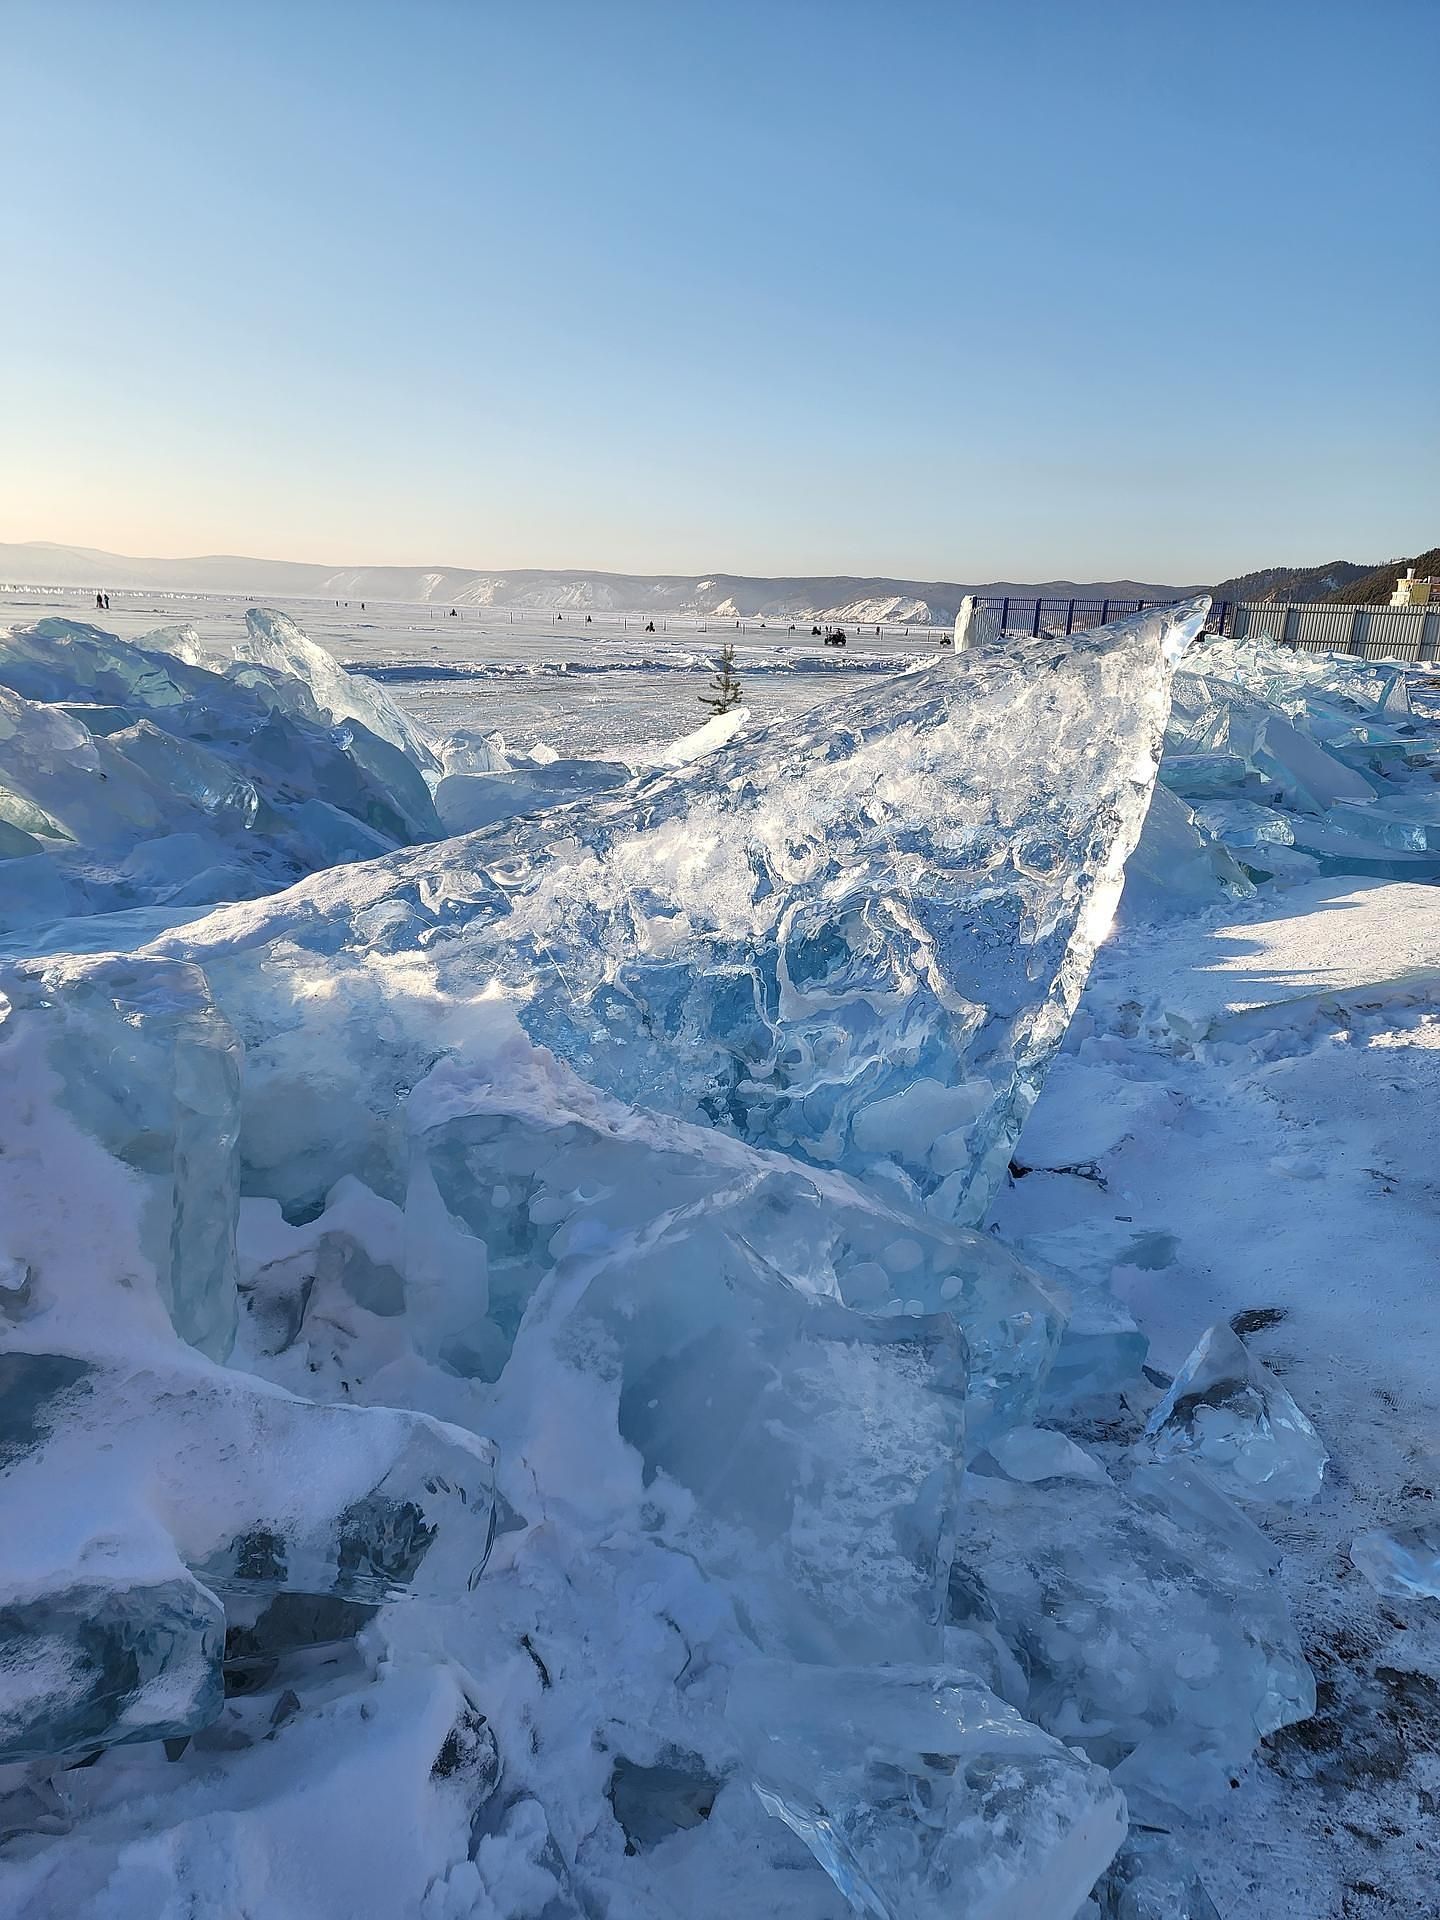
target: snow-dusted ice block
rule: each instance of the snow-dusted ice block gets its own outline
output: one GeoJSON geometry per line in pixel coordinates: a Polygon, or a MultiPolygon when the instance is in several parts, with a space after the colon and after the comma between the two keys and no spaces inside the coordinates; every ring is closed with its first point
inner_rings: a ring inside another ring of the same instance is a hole
{"type": "Polygon", "coordinates": [[[1028,1717],[1113,1770],[1120,1781],[1180,1807],[1223,1790],[1231,1770],[1244,1764],[1263,1736],[1314,1711],[1314,1684],[1264,1557],[1263,1537],[1212,1489],[1155,1467],[1122,1492],[1085,1455],[1083,1468],[1054,1448],[1053,1475],[1037,1477],[1031,1450],[1008,1464],[1003,1448],[964,1479],[951,1611],[958,1625],[968,1625],[977,1607],[996,1624],[1028,1678],[1028,1717]]]}
{"type": "Polygon", "coordinates": [[[32,1030],[41,1035],[64,1102],[81,1125],[148,1184],[145,1244],[176,1332],[212,1358],[224,1358],[233,1340],[237,1314],[235,1228],[238,1205],[241,1049],[231,1027],[213,1005],[202,969],[182,961],[105,954],[26,963],[0,970],[0,1051],[32,1030]]]}
{"type": "Polygon", "coordinates": [[[214,929],[229,973],[273,941],[270,991],[295,991],[339,949],[395,951],[447,930],[430,948],[442,988],[469,995],[491,980],[518,996],[523,1026],[594,1084],[628,1102],[704,1121],[763,1146],[884,1182],[941,1216],[973,1223],[983,1215],[1112,917],[1153,784],[1174,659],[1202,623],[1203,600],[1062,640],[1016,641],[932,665],[743,739],[692,767],[655,774],[628,789],[388,863],[343,893],[324,883],[214,929]]]}
{"type": "Polygon", "coordinates": [[[1103,1770],[1030,1724],[968,1673],[901,1666],[873,1669],[818,1669],[759,1662],[735,1672],[727,1711],[756,1791],[767,1810],[801,1837],[856,1911],[881,1920],[1070,1920],[1127,1831],[1124,1801],[1103,1770]]]}
{"type": "Polygon", "coordinates": [[[1433,1525],[1394,1533],[1375,1528],[1358,1534],[1350,1549],[1350,1558],[1380,1595],[1400,1599],[1427,1598],[1440,1600],[1440,1526],[1433,1525]]]}
{"type": "Polygon", "coordinates": [[[1227,1324],[1221,1321],[1205,1332],[1149,1419],[1137,1451],[1156,1461],[1188,1459],[1209,1474],[1226,1494],[1249,1501],[1297,1502],[1311,1499],[1320,1491],[1328,1455],[1319,1435],[1278,1379],[1263,1366],[1227,1324]]]}
{"type": "Polygon", "coordinates": [[[35,1599],[10,1601],[0,1589],[0,1762],[43,1760],[64,1762],[107,1746],[193,1734],[213,1720],[221,1706],[224,1617],[219,1600],[194,1579],[179,1571],[169,1579],[120,1585],[84,1579],[35,1599]]]}
{"type": "Polygon", "coordinates": [[[224,1598],[248,1594],[305,1594],[370,1605],[415,1596],[461,1604],[485,1565],[495,1525],[494,1450],[489,1442],[423,1415],[384,1408],[315,1405],[204,1361],[109,1364],[56,1353],[13,1351],[0,1358],[0,1536],[7,1545],[0,1573],[0,1724],[7,1758],[36,1757],[191,1732],[211,1718],[219,1703],[224,1598]]]}
{"type": "Polygon", "coordinates": [[[10,1457],[0,1478],[0,1525],[9,1544],[3,1579],[20,1598],[38,1598],[69,1583],[72,1562],[114,1563],[118,1582],[142,1554],[161,1569],[179,1560],[217,1591],[299,1591],[370,1603],[418,1595],[461,1599],[486,1564],[494,1526],[494,1447],[484,1439],[419,1414],[389,1408],[315,1405],[240,1373],[204,1365],[93,1365],[60,1354],[11,1353],[0,1367],[10,1457]]]}
{"type": "MultiPolygon", "coordinates": [[[[426,1664],[388,1662],[373,1684],[316,1699],[270,1723],[276,1699],[258,1700],[259,1713],[236,1723],[233,1701],[215,1733],[230,1744],[169,1766],[156,1756],[123,1799],[123,1786],[61,1843],[8,1850],[1,1871],[8,1914],[84,1920],[175,1920],[185,1912],[206,1920],[249,1914],[269,1920],[361,1920],[457,1920],[505,1914],[508,1920],[556,1920],[574,1910],[547,1902],[557,1886],[517,1833],[519,1811],[541,1812],[532,1798],[493,1822],[505,1837],[480,1848],[477,1868],[471,1828],[495,1792],[502,1766],[470,1676],[452,1660],[426,1664]]],[[[94,1794],[121,1768],[102,1762],[94,1794]]]]}
{"type": "MultiPolygon", "coordinates": [[[[724,1267],[738,1248],[756,1273],[768,1273],[778,1287],[878,1316],[952,1315],[964,1332],[969,1354],[967,1416],[973,1436],[1031,1415],[1055,1352],[1064,1315],[1027,1267],[990,1236],[954,1227],[838,1175],[805,1168],[714,1132],[605,1101],[556,1068],[502,1088],[470,1087],[461,1072],[441,1067],[412,1101],[413,1147],[407,1225],[431,1218],[430,1195],[483,1253],[486,1282],[463,1298],[408,1288],[407,1307],[423,1341],[431,1314],[456,1332],[433,1348],[461,1371],[497,1372],[531,1297],[560,1261],[593,1248],[642,1256],[661,1216],[681,1295],[722,1286],[724,1267]]],[[[452,1247],[449,1270],[461,1275],[465,1265],[452,1247]]]]}

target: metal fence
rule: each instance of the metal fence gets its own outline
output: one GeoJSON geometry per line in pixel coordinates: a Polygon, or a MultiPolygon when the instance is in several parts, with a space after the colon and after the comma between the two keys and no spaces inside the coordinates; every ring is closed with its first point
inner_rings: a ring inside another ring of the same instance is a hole
{"type": "Polygon", "coordinates": [[[1322,604],[1238,603],[1229,611],[1229,624],[1217,630],[1236,638],[1262,638],[1307,651],[1345,653],[1369,660],[1430,661],[1440,659],[1440,605],[1408,608],[1322,604]]]}
{"type": "MultiPolygon", "coordinates": [[[[980,596],[976,601],[977,637],[993,637],[999,634],[1065,635],[1103,625],[1152,607],[1175,604],[1169,601],[1154,602],[1141,599],[1073,599],[1006,596],[980,596]]],[[[1232,606],[1227,602],[1213,606],[1204,630],[1219,634],[1232,606]]]]}
{"type": "MultiPolygon", "coordinates": [[[[1234,638],[1261,638],[1307,651],[1345,653],[1369,660],[1440,661],[1440,605],[1412,608],[1301,603],[1233,603],[1226,601],[1214,603],[1204,629],[1207,633],[1234,638]]],[[[1020,633],[1058,635],[1082,631],[1166,602],[1135,600],[1063,599],[992,596],[977,598],[977,639],[1020,633]]]]}

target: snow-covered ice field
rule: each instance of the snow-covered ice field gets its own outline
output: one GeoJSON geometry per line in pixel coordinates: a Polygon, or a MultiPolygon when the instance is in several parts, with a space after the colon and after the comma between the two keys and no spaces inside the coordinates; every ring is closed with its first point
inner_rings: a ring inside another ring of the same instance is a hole
{"type": "MultiPolygon", "coordinates": [[[[278,624],[247,631],[244,602],[115,595],[108,615],[72,596],[0,598],[0,629],[58,614],[130,639],[181,622],[211,669],[252,648],[240,685],[292,730],[267,759],[248,720],[197,729],[150,683],[134,694],[157,733],[95,718],[134,662],[61,697],[45,645],[0,679],[29,706],[0,741],[0,786],[35,728],[25,803],[59,815],[83,764],[131,809],[125,843],[68,852],[19,808],[0,815],[43,847],[0,903],[12,1095],[0,1124],[0,1368],[51,1367],[14,1431],[11,1593],[0,1597],[2,1904],[35,1916],[211,1915],[806,1916],[1000,1920],[1428,1920],[1440,1910],[1440,1598],[1382,1596],[1349,1557],[1357,1534],[1432,1527],[1440,1467],[1440,708],[1427,677],[1192,647],[1170,692],[1166,621],[936,666],[934,636],[855,638],[840,660],[807,635],[448,620],[448,609],[291,607],[332,658],[384,676],[333,685],[278,624]],[[89,1690],[78,1594],[112,1568],[161,1612],[108,1630],[142,1671],[89,1690]],[[1163,1396],[1206,1328],[1230,1324],[1269,1374],[1164,1420],[1163,1396]],[[706,714],[697,701],[729,636],[748,716],[643,777],[706,714]],[[1286,1424],[1287,1391],[1329,1455],[1313,1498],[1274,1500],[1264,1478],[1316,1464],[1286,1424]],[[391,1508],[357,1546],[334,1522],[390,1486],[413,1514],[397,1559],[391,1508]],[[684,1325],[671,1293],[722,1272],[728,1304],[684,1325]],[[1085,1902],[1119,1832],[1110,1769],[1130,1797],[1131,1850],[1085,1902]],[[977,1675],[986,1706],[935,1692],[938,1663],[977,1675]],[[246,1468],[215,1516],[208,1448],[246,1468]],[[959,1424],[942,1321],[969,1341],[959,1424]],[[968,1423],[964,1488],[934,1475],[968,1423]],[[798,1300],[855,1324],[797,1334],[798,1300]],[[190,811],[148,825],[157,781],[190,811]],[[89,704],[92,734],[33,714],[89,704]],[[776,1371],[735,1427],[760,1352],[776,1371]],[[117,1431],[129,1479],[94,1464],[117,1431]],[[940,1639],[920,1588],[940,1569],[940,1639]],[[123,979],[83,954],[138,954],[123,979]],[[1240,1422],[1207,1452],[1205,1413],[1240,1422]],[[1188,1867],[1145,1853],[1171,1831],[1188,1867]],[[314,1615],[276,1625],[274,1593],[314,1615]],[[893,1771],[851,1754],[856,1727],[893,1771]]],[[[187,703],[232,695],[164,662],[187,703]]]]}
{"type": "Polygon", "coordinates": [[[1146,933],[1124,930],[1100,955],[1070,1034],[1016,1153],[1031,1170],[1000,1197],[991,1219],[1006,1238],[1106,1273],[1149,1337],[1151,1364],[1173,1373],[1202,1325],[1234,1321],[1319,1427],[1332,1457],[1316,1503],[1266,1522],[1283,1553],[1282,1577],[1320,1685],[1317,1717],[1266,1742],[1219,1813],[1202,1869],[1219,1914],[1238,1920],[1328,1920],[1341,1915],[1430,1915],[1440,1909],[1440,1601],[1382,1601],[1349,1562],[1348,1545],[1365,1527],[1410,1528],[1429,1519],[1440,1476],[1440,900],[1433,885],[1328,878],[1146,933]]]}
{"type": "MultiPolygon", "coordinates": [[[[938,652],[938,634],[920,627],[852,630],[843,653],[812,637],[808,627],[758,623],[663,621],[650,636],[640,615],[596,614],[588,627],[583,613],[557,621],[543,616],[515,618],[469,607],[450,619],[448,606],[394,603],[338,606],[328,600],[286,603],[308,634],[344,662],[382,670],[393,697],[437,733],[459,727],[499,729],[521,747],[541,740],[561,753],[601,754],[670,741],[704,718],[698,703],[726,639],[733,641],[747,705],[758,723],[805,709],[856,672],[892,671],[938,652]]],[[[179,621],[194,627],[203,645],[223,658],[244,629],[245,597],[115,593],[100,626],[128,638],[179,621]]],[[[0,591],[0,626],[53,615],[85,621],[94,617],[93,592],[0,591]]]]}

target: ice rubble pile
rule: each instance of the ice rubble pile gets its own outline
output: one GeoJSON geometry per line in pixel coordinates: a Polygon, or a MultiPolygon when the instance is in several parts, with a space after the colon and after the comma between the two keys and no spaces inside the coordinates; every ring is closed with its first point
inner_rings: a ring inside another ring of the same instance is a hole
{"type": "Polygon", "coordinates": [[[383,691],[341,669],[283,614],[252,610],[246,640],[222,672],[200,665],[193,633],[166,629],[133,644],[78,622],[52,618],[0,635],[0,927],[17,926],[144,905],[183,907],[262,895],[335,863],[369,858],[442,833],[426,776],[439,776],[433,753],[383,691]]]}
{"type": "MultiPolygon", "coordinates": [[[[1342,872],[1412,880],[1440,877],[1440,727],[1412,709],[1407,669],[1338,655],[1314,655],[1261,640],[1209,639],[1195,650],[1177,675],[1157,798],[1176,834],[1178,817],[1190,812],[1206,851],[1229,865],[1219,877],[1230,892],[1243,891],[1248,880],[1342,872]]],[[[1189,882],[1174,858],[1163,863],[1168,883],[1199,892],[1197,847],[1189,882]]]]}
{"type": "Polygon", "coordinates": [[[118,1916],[197,1911],[525,1916],[722,1914],[1043,1920],[1213,1911],[1165,1833],[1314,1698],[1263,1535],[1231,1500],[1303,1497],[1324,1461],[1303,1415],[1249,1355],[1210,1335],[1130,1453],[1099,1453],[1060,1432],[1076,1394],[1144,1388],[1136,1336],[975,1228],[1067,1023],[1150,801],[1175,661],[1200,624],[1204,602],[1079,636],[964,654],[606,795],[306,881],[281,897],[231,906],[132,955],[51,953],[6,968],[0,1058],[15,1096],[0,1116],[0,1517],[7,1542],[0,1637],[0,1885],[22,1911],[118,1916]]]}

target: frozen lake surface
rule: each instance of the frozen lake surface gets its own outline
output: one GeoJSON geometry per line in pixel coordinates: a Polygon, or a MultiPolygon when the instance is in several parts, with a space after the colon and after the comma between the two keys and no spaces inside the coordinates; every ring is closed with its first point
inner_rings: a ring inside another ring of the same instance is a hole
{"type": "MultiPolygon", "coordinates": [[[[939,633],[917,627],[851,632],[844,650],[827,647],[807,629],[757,623],[665,624],[652,636],[637,616],[516,617],[479,610],[396,603],[344,604],[298,598],[280,603],[310,636],[345,664],[380,676],[393,698],[436,734],[461,727],[503,731],[510,745],[526,749],[541,741],[563,755],[591,756],[654,748],[691,730],[707,717],[700,703],[726,639],[733,641],[745,704],[757,726],[821,703],[863,674],[896,672],[939,651],[939,633]]],[[[90,621],[131,640],[160,625],[191,624],[208,653],[227,659],[244,632],[247,597],[113,593],[109,613],[94,609],[92,593],[14,589],[0,595],[0,625],[52,616],[90,621]]]]}

